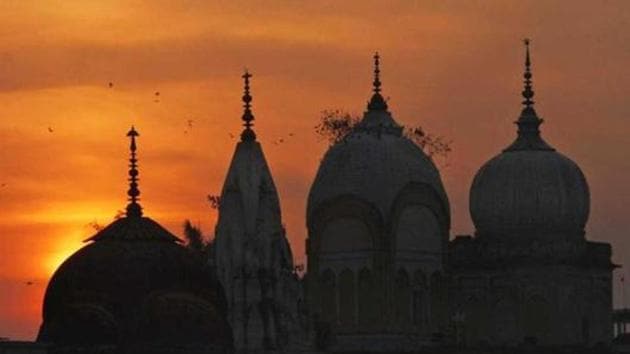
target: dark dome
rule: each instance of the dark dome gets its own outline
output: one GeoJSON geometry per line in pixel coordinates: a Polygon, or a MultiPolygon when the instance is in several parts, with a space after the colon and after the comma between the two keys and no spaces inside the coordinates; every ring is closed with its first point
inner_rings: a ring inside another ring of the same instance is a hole
{"type": "Polygon", "coordinates": [[[87,337],[91,343],[111,343],[114,337],[116,341],[133,342],[146,336],[147,331],[162,332],[168,322],[172,322],[168,327],[173,339],[177,337],[178,327],[186,343],[196,342],[209,345],[231,346],[231,330],[225,318],[225,302],[220,286],[203,266],[202,259],[177,243],[178,239],[151,219],[139,216],[118,219],[87,241],[93,241],[69,257],[57,270],[49,283],[44,300],[43,321],[38,340],[55,343],[73,344],[85,342],[87,337]],[[165,304],[160,311],[160,299],[179,299],[168,302],[172,306],[187,303],[181,306],[179,317],[175,317],[165,304]],[[191,338],[191,332],[199,335],[191,338]],[[196,332],[189,330],[196,327],[196,332]]]}
{"type": "Polygon", "coordinates": [[[526,107],[519,120],[519,134],[515,142],[500,154],[489,161],[479,170],[474,179],[470,193],[470,212],[479,236],[491,238],[515,237],[522,240],[541,238],[546,240],[579,238],[583,237],[585,224],[588,218],[590,202],[589,190],[585,177],[580,169],[572,160],[557,152],[542,139],[538,127],[542,122],[532,107],[526,107]]]}

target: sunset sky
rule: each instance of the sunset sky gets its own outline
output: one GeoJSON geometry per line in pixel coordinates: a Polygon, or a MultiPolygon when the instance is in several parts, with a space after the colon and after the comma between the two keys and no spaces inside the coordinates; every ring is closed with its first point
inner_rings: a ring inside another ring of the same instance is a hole
{"type": "MultiPolygon", "coordinates": [[[[327,143],[318,139],[314,132],[321,110],[340,108],[360,115],[370,95],[373,51],[381,52],[383,92],[397,121],[406,125],[419,125],[452,141],[453,153],[437,161],[451,202],[452,235],[473,233],[468,210],[468,190],[477,168],[513,141],[520,102],[524,36],[532,38],[533,79],[538,112],[545,120],[543,135],[553,146],[579,164],[589,180],[593,205],[586,237],[613,243],[615,263],[625,264],[630,254],[630,135],[630,1],[284,1],[42,1],[5,0],[0,3],[0,277],[0,337],[34,340],[41,317],[41,302],[47,281],[55,268],[94,232],[89,223],[107,224],[125,204],[128,141],[124,135],[133,123],[139,131],[140,186],[145,213],[180,236],[184,219],[190,219],[211,236],[217,217],[204,196],[219,193],[235,144],[240,128],[243,67],[253,72],[252,87],[255,126],[280,193],[284,219],[297,263],[304,262],[306,196],[327,143]]],[[[617,284],[615,302],[621,305],[621,291],[617,284]]],[[[624,269],[614,274],[617,283],[624,269]]]]}

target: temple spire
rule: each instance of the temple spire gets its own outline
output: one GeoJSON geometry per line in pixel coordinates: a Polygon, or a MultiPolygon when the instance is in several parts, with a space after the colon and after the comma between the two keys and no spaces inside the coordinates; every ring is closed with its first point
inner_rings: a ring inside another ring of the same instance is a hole
{"type": "Polygon", "coordinates": [[[534,92],[532,86],[532,78],[531,67],[530,52],[529,48],[530,40],[526,38],[523,41],[525,45],[526,50],[525,67],[524,76],[523,74],[524,80],[524,90],[522,91],[522,95],[524,98],[523,104],[526,108],[530,108],[534,105],[534,101],[532,99],[534,96],[534,92]]]}
{"type": "Polygon", "coordinates": [[[139,135],[133,125],[127,135],[130,139],[130,158],[129,160],[130,164],[129,177],[129,189],[127,193],[129,197],[129,204],[127,205],[126,212],[127,217],[138,217],[142,216],[142,209],[139,203],[138,203],[140,192],[138,188],[138,175],[136,151],[137,150],[136,139],[139,135]]]}
{"type": "Polygon", "coordinates": [[[245,128],[241,135],[241,141],[251,141],[256,139],[256,135],[252,129],[253,124],[254,116],[251,110],[251,105],[252,97],[250,94],[250,84],[249,80],[252,76],[247,69],[246,69],[242,77],[244,81],[244,93],[242,97],[242,101],[244,102],[244,111],[242,116],[243,124],[245,128]]]}
{"type": "Polygon", "coordinates": [[[524,39],[523,42],[525,46],[525,70],[523,75],[524,81],[524,88],[522,92],[523,99],[522,103],[524,106],[516,123],[518,127],[518,135],[516,141],[503,151],[532,150],[555,150],[542,139],[539,128],[543,121],[537,114],[534,108],[534,100],[533,102],[534,92],[532,86],[532,78],[530,52],[530,39],[524,39]]]}
{"type": "Polygon", "coordinates": [[[380,63],[380,57],[378,52],[376,52],[373,58],[374,58],[374,77],[373,86],[374,86],[373,90],[375,94],[376,94],[380,93],[381,89],[380,88],[381,84],[380,79],[380,67],[379,69],[380,63]]]}
{"type": "Polygon", "coordinates": [[[376,52],[373,58],[374,60],[374,72],[373,91],[373,95],[368,105],[368,111],[383,110],[387,110],[387,105],[384,99],[381,94],[381,86],[382,84],[380,80],[380,56],[378,52],[376,52]]]}

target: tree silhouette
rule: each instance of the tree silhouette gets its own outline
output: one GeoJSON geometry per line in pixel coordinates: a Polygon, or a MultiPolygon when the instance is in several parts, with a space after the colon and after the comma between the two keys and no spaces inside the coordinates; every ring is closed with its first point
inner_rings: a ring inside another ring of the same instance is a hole
{"type": "MultiPolygon", "coordinates": [[[[328,141],[330,145],[336,144],[344,139],[354,128],[360,121],[360,117],[352,115],[344,110],[336,109],[322,111],[319,124],[315,126],[315,132],[321,138],[328,141]]],[[[419,147],[431,158],[436,156],[447,157],[451,150],[451,142],[440,136],[428,133],[419,125],[414,127],[403,127],[403,136],[415,143],[419,147]]]]}
{"type": "Polygon", "coordinates": [[[356,124],[360,121],[360,117],[353,116],[347,112],[339,109],[335,109],[333,110],[326,110],[322,111],[319,124],[315,126],[315,131],[318,136],[328,141],[330,145],[338,143],[350,133],[356,124]]]}
{"type": "Polygon", "coordinates": [[[186,239],[186,246],[190,249],[196,252],[203,253],[205,249],[205,244],[203,236],[201,231],[199,227],[194,226],[189,220],[185,220],[184,225],[184,235],[186,239]]]}
{"type": "Polygon", "coordinates": [[[221,200],[221,199],[220,195],[216,194],[209,194],[208,196],[207,194],[207,199],[210,204],[210,207],[214,210],[218,210],[220,206],[221,200]]]}

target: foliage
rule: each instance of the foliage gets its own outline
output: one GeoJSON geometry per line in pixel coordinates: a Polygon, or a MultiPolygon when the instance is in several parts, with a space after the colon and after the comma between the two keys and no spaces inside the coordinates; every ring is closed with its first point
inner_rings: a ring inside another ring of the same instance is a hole
{"type": "Polygon", "coordinates": [[[402,134],[409,139],[422,149],[431,159],[435,156],[446,157],[452,150],[450,141],[445,140],[442,136],[438,136],[425,132],[421,126],[415,127],[405,127],[402,134]]]}
{"type": "MultiPolygon", "coordinates": [[[[353,129],[360,121],[359,116],[354,116],[340,109],[326,110],[322,111],[319,124],[315,126],[315,132],[321,138],[326,140],[332,145],[342,141],[353,129]]],[[[442,137],[428,133],[419,125],[414,127],[403,127],[403,135],[414,143],[419,147],[431,158],[436,156],[445,157],[451,152],[451,142],[442,137]]]]}
{"type": "Polygon", "coordinates": [[[184,225],[184,235],[186,239],[186,246],[192,250],[198,252],[202,253],[206,247],[202,232],[199,227],[193,225],[189,220],[185,220],[184,225]]]}
{"type": "Polygon", "coordinates": [[[207,194],[207,199],[210,204],[210,207],[214,210],[218,210],[220,206],[221,200],[221,199],[220,195],[216,194],[209,194],[208,196],[207,194]]]}
{"type": "Polygon", "coordinates": [[[360,120],[359,118],[339,109],[334,110],[324,110],[321,115],[319,124],[315,126],[315,131],[317,135],[326,140],[332,145],[339,142],[352,131],[354,127],[360,120]]]}

